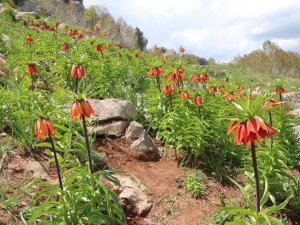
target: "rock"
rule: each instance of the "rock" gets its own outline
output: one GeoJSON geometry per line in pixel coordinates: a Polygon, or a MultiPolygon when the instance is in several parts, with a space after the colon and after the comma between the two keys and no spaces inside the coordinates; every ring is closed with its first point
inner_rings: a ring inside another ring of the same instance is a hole
{"type": "Polygon", "coordinates": [[[11,170],[22,171],[26,170],[25,171],[33,174],[33,176],[41,178],[45,180],[48,180],[49,178],[49,169],[47,165],[45,163],[41,162],[31,159],[28,160],[19,156],[17,156],[12,162],[8,164],[8,169],[11,170]]]}
{"type": "Polygon", "coordinates": [[[57,28],[59,30],[67,30],[65,29],[69,26],[65,23],[60,23],[57,28]]]}
{"type": "Polygon", "coordinates": [[[300,126],[296,126],[295,128],[294,126],[294,130],[296,134],[300,137],[300,126]]]}
{"type": "Polygon", "coordinates": [[[38,13],[42,13],[42,12],[55,17],[56,18],[61,22],[79,26],[84,27],[86,26],[86,23],[84,13],[84,6],[82,1],[80,0],[42,0],[44,1],[38,0],[26,0],[24,4],[22,6],[22,10],[25,11],[33,11],[38,13]]]}
{"type": "Polygon", "coordinates": [[[94,127],[90,127],[87,129],[91,132],[95,132],[96,134],[96,136],[116,136],[118,137],[124,135],[127,127],[128,127],[129,123],[130,122],[124,121],[112,121],[114,122],[107,123],[104,125],[100,125],[95,128],[94,127]]]}
{"type": "Polygon", "coordinates": [[[7,48],[10,47],[11,43],[11,39],[6,35],[4,34],[0,34],[2,36],[2,40],[5,44],[5,45],[7,48]]]}
{"type": "Polygon", "coordinates": [[[290,114],[294,115],[296,119],[300,119],[300,108],[298,109],[293,110],[290,114]]]}
{"type": "Polygon", "coordinates": [[[15,20],[18,21],[19,21],[25,18],[29,18],[33,17],[37,19],[40,18],[39,14],[36,12],[17,12],[17,13],[14,17],[15,20]]]}
{"type": "Polygon", "coordinates": [[[4,72],[2,73],[8,74],[9,71],[8,70],[6,61],[3,57],[1,53],[0,55],[0,71],[4,72]]]}
{"type": "Polygon", "coordinates": [[[127,129],[125,134],[125,138],[127,142],[131,143],[135,141],[140,138],[140,137],[143,133],[144,131],[144,127],[139,123],[135,121],[132,121],[127,129]]]}
{"type": "Polygon", "coordinates": [[[97,100],[99,99],[90,99],[89,101],[91,104],[95,112],[92,118],[92,119],[97,121],[118,120],[123,120],[127,121],[132,119],[135,118],[136,114],[136,109],[130,101],[119,100],[113,99],[97,100]]]}
{"type": "Polygon", "coordinates": [[[0,3],[0,13],[2,13],[5,9],[2,3],[0,3]]]}
{"type": "Polygon", "coordinates": [[[108,160],[106,154],[101,152],[102,153],[98,152],[96,152],[92,154],[93,166],[93,170],[94,172],[106,169],[108,168],[108,164],[107,162],[108,160]]]}
{"type": "Polygon", "coordinates": [[[133,142],[130,148],[132,152],[133,157],[140,159],[144,161],[151,161],[159,159],[159,154],[158,150],[152,140],[150,136],[144,131],[140,137],[140,138],[133,142]]]}
{"type": "Polygon", "coordinates": [[[152,203],[149,200],[147,196],[141,189],[137,183],[137,182],[132,179],[131,178],[126,176],[116,175],[116,177],[120,182],[120,186],[118,190],[122,192],[119,195],[119,199],[121,200],[121,204],[122,206],[122,202],[126,207],[129,205],[136,209],[138,214],[142,216],[146,216],[150,211],[152,207],[152,203]]]}
{"type": "Polygon", "coordinates": [[[283,101],[287,103],[289,105],[294,105],[298,103],[299,105],[300,101],[300,93],[298,92],[293,92],[289,93],[286,93],[282,94],[283,101]]]}
{"type": "Polygon", "coordinates": [[[0,138],[6,137],[7,135],[7,133],[3,132],[1,133],[0,134],[0,138]]]}

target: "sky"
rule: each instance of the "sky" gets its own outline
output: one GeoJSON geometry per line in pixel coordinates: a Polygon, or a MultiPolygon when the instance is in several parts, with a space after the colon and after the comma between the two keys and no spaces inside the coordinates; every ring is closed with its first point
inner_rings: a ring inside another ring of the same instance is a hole
{"type": "Polygon", "coordinates": [[[264,41],[267,40],[275,41],[282,49],[300,52],[300,0],[84,0],[85,7],[93,5],[100,5],[106,7],[115,18],[123,17],[130,26],[140,28],[148,40],[147,49],[156,45],[176,50],[181,46],[185,48],[187,54],[191,53],[200,57],[213,58],[220,62],[229,62],[236,56],[249,53],[253,50],[261,48],[264,41]]]}

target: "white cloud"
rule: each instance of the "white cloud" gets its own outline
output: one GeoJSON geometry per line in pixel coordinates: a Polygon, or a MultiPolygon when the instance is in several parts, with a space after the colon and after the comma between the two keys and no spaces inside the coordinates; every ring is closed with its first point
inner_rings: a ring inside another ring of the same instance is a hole
{"type": "Polygon", "coordinates": [[[86,6],[94,4],[100,4],[108,8],[111,13],[116,17],[122,16],[127,22],[133,26],[137,26],[142,30],[149,41],[149,48],[155,44],[175,49],[182,45],[187,49],[187,53],[193,53],[205,57],[213,57],[220,60],[231,60],[235,55],[248,53],[250,51],[261,47],[263,42],[268,39],[275,41],[283,48],[296,51],[300,43],[300,16],[299,11],[300,5],[300,1],[296,0],[244,0],[240,1],[234,0],[141,0],[84,0],[86,6]]]}

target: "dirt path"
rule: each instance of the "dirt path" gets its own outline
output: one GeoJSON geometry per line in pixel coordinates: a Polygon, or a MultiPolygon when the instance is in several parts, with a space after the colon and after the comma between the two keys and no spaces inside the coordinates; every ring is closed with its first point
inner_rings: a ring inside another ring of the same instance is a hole
{"type": "Polygon", "coordinates": [[[212,178],[207,178],[207,184],[208,188],[206,193],[205,199],[195,199],[185,192],[183,185],[184,178],[193,169],[177,167],[177,163],[172,155],[170,150],[165,152],[165,156],[156,162],[144,162],[136,160],[130,155],[129,145],[123,140],[113,140],[106,139],[102,140],[97,140],[95,147],[96,151],[107,153],[110,168],[125,170],[140,180],[142,185],[146,187],[146,191],[153,203],[153,207],[147,218],[136,218],[136,224],[175,225],[192,225],[211,224],[212,213],[220,207],[220,195],[223,193],[231,202],[241,197],[239,191],[229,186],[223,186],[212,178]]]}

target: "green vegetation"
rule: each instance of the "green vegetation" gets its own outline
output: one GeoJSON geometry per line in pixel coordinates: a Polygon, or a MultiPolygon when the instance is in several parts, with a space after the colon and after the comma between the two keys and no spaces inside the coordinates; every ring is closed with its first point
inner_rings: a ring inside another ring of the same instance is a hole
{"type": "MultiPolygon", "coordinates": [[[[285,113],[291,108],[279,103],[283,90],[292,91],[300,87],[300,82],[294,78],[286,78],[285,85],[280,81],[273,81],[278,72],[268,76],[260,72],[253,73],[253,69],[236,69],[236,65],[218,65],[209,60],[207,66],[194,64],[182,54],[166,55],[161,48],[153,49],[151,53],[143,51],[146,43],[140,30],[127,27],[129,31],[122,34],[122,39],[117,39],[120,35],[109,14],[99,13],[97,8],[91,8],[90,31],[81,31],[74,27],[58,30],[56,21],[46,22],[42,19],[30,19],[18,22],[12,21],[10,13],[0,14],[0,32],[11,37],[11,46],[7,48],[0,38],[0,51],[7,59],[7,74],[0,77],[0,124],[7,125],[9,135],[21,142],[31,154],[44,149],[56,166],[60,185],[55,185],[44,182],[36,184],[36,194],[33,202],[25,212],[27,223],[62,224],[126,224],[124,212],[118,203],[117,194],[104,185],[103,179],[119,184],[112,170],[102,170],[102,156],[90,157],[94,139],[86,130],[87,125],[93,125],[88,119],[94,111],[86,99],[93,98],[114,98],[130,100],[138,109],[139,114],[136,119],[154,133],[158,139],[162,140],[165,146],[173,149],[176,159],[183,166],[191,166],[197,168],[200,164],[209,173],[220,181],[232,183],[238,187],[243,195],[246,203],[243,207],[237,206],[228,206],[218,211],[224,219],[220,224],[238,224],[286,224],[289,219],[285,216],[274,216],[288,214],[293,219],[299,211],[299,180],[292,170],[299,169],[299,139],[292,131],[293,118],[285,113]],[[248,176],[245,188],[230,178],[241,170],[248,176]],[[65,112],[67,103],[72,104],[71,116],[65,112]],[[258,85],[263,89],[260,94],[252,94],[258,85]],[[134,36],[138,42],[128,40],[134,36]],[[95,15],[100,17],[96,20],[92,20],[95,15]],[[252,200],[256,197],[256,203],[252,200]],[[121,47],[119,41],[123,42],[121,47]]],[[[205,182],[201,171],[187,176],[184,186],[195,198],[205,196],[205,182]]],[[[1,159],[11,150],[12,139],[1,139],[1,159]]],[[[16,204],[5,197],[4,208],[11,208],[16,204]]],[[[176,199],[175,194],[167,211],[172,215],[176,199]]]]}

